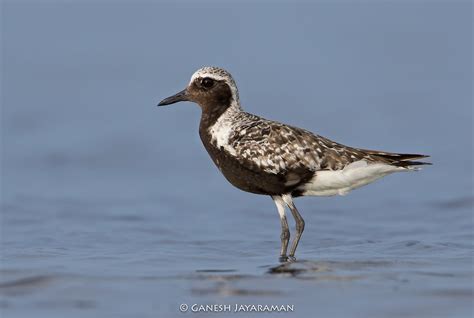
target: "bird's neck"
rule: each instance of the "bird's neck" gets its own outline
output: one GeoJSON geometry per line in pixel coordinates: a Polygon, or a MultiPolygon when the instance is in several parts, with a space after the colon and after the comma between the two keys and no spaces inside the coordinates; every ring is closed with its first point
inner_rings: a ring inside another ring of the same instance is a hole
{"type": "Polygon", "coordinates": [[[201,107],[202,111],[200,123],[200,133],[206,132],[209,128],[213,126],[218,120],[224,118],[231,117],[243,111],[239,103],[233,101],[227,105],[202,105],[201,107]]]}

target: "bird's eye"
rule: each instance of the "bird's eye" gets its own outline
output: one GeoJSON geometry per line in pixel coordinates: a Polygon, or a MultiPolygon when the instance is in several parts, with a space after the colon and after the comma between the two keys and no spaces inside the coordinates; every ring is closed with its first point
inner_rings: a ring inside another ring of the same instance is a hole
{"type": "Polygon", "coordinates": [[[211,88],[214,84],[214,80],[208,77],[204,78],[203,78],[201,82],[201,85],[206,88],[211,88]]]}

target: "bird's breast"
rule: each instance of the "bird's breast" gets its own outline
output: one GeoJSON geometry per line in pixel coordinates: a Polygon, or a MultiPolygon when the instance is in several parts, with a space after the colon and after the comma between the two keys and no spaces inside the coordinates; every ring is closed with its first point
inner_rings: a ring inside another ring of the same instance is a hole
{"type": "Polygon", "coordinates": [[[251,166],[247,164],[245,160],[240,159],[232,146],[225,142],[227,140],[223,138],[223,134],[211,134],[209,129],[208,133],[200,132],[201,139],[205,148],[209,154],[214,163],[229,182],[236,187],[244,191],[257,194],[279,194],[284,192],[286,187],[280,176],[262,171],[257,171],[251,166]]]}

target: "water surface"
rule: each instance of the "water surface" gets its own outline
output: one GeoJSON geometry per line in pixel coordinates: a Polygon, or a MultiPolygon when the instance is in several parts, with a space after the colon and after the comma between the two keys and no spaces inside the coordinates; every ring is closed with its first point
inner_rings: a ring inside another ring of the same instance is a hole
{"type": "MultiPolygon", "coordinates": [[[[473,313],[473,271],[472,4],[468,2],[330,3],[270,4],[166,2],[113,2],[3,1],[2,14],[2,183],[0,307],[2,317],[179,317],[210,313],[180,313],[179,304],[229,304],[294,305],[294,312],[278,315],[296,317],[470,317],[473,313]],[[434,165],[416,173],[394,175],[343,197],[297,199],[296,203],[307,224],[298,252],[298,263],[278,264],[280,225],[276,210],[270,198],[243,193],[231,187],[219,173],[200,144],[197,129],[200,114],[197,106],[187,103],[157,109],[156,102],[184,88],[195,68],[209,64],[225,67],[235,75],[244,109],[273,119],[303,127],[346,144],[382,150],[431,154],[434,165]]],[[[263,313],[215,313],[259,318],[263,313]]]]}

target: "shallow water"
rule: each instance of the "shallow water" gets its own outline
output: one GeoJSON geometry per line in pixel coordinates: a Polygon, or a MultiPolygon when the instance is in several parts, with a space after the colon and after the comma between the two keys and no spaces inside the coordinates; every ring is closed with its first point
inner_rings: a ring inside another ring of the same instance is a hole
{"type": "MultiPolygon", "coordinates": [[[[3,7],[2,196],[1,233],[0,312],[2,317],[180,317],[194,314],[207,317],[210,313],[180,313],[180,304],[225,305],[292,305],[294,311],[281,316],[314,317],[470,317],[473,313],[473,192],[471,19],[469,3],[408,4],[327,4],[275,5],[270,17],[265,6],[209,4],[192,8],[190,3],[127,2],[112,5],[106,2],[68,3],[7,1],[3,7]],[[307,224],[294,264],[278,263],[280,224],[272,199],[243,193],[231,187],[213,166],[198,139],[199,109],[190,103],[156,109],[157,101],[183,88],[194,69],[204,64],[217,64],[229,68],[235,76],[245,108],[266,117],[301,126],[346,144],[390,151],[420,152],[432,155],[434,165],[419,172],[394,175],[343,197],[297,199],[296,203],[307,224]],[[210,32],[204,40],[189,34],[190,30],[210,32]],[[231,42],[219,40],[227,31],[234,35],[231,42]],[[226,30],[214,27],[225,22],[226,30]]],[[[266,315],[258,312],[232,314],[255,318],[266,315]]]]}

